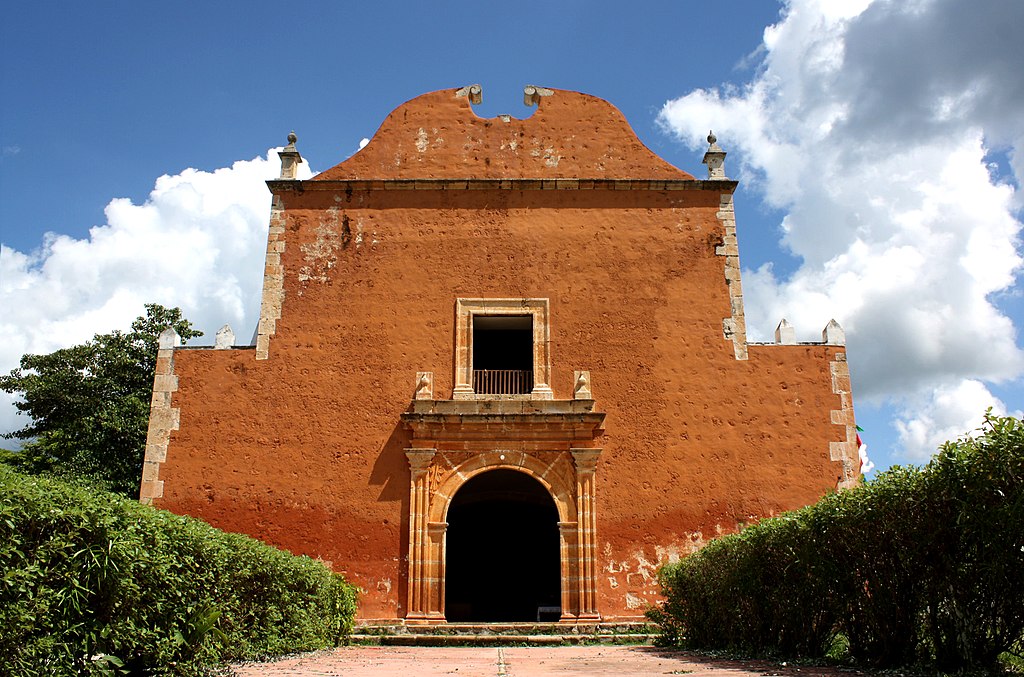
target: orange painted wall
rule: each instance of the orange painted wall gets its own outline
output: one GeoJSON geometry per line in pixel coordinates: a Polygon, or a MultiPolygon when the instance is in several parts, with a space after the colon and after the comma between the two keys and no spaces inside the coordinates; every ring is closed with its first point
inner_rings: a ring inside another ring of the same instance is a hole
{"type": "MultiPolygon", "coordinates": [[[[721,325],[731,311],[722,258],[714,254],[723,237],[718,190],[288,190],[279,192],[286,214],[284,304],[267,360],[257,362],[254,349],[178,349],[174,355],[180,421],[159,474],[165,491],[155,504],[325,560],[365,590],[360,605],[361,618],[401,617],[405,611],[404,558],[408,537],[409,469],[403,451],[409,439],[398,418],[410,405],[417,371],[434,371],[436,398],[451,396],[457,297],[528,297],[550,299],[552,382],[556,399],[571,399],[574,369],[590,369],[596,408],[607,413],[597,478],[600,610],[605,617],[637,616],[656,597],[655,566],[753,518],[809,504],[838,484],[841,464],[829,460],[829,443],[846,440],[846,427],[831,424],[831,411],[842,408],[832,386],[829,363],[846,349],[827,345],[750,345],[748,361],[738,361],[721,325]]],[[[576,155],[580,168],[589,161],[582,151],[576,155]]],[[[345,178],[368,178],[366,168],[345,178]]]]}

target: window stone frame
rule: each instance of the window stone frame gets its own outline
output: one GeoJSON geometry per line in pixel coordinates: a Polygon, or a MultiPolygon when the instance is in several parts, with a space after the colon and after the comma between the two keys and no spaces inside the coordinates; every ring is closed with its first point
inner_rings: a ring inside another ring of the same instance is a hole
{"type": "Polygon", "coordinates": [[[549,302],[548,298],[458,298],[456,302],[456,346],[455,351],[453,400],[489,400],[500,399],[551,400],[555,397],[550,385],[550,347],[549,302]],[[519,316],[532,315],[533,335],[533,388],[530,394],[509,394],[505,395],[477,394],[473,388],[473,366],[472,362],[473,316],[519,316]]]}

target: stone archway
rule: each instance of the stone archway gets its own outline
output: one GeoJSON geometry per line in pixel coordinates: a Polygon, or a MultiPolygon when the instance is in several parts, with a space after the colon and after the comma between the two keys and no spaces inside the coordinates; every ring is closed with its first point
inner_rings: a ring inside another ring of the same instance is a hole
{"type": "Polygon", "coordinates": [[[548,490],[527,474],[512,469],[492,469],[478,474],[461,486],[448,506],[445,551],[445,615],[448,622],[526,622],[540,620],[559,620],[561,611],[561,561],[558,511],[548,490]]]}
{"type": "Polygon", "coordinates": [[[522,451],[497,451],[474,454],[462,462],[456,462],[462,454],[421,448],[405,449],[411,471],[409,528],[408,602],[406,619],[413,622],[445,622],[448,511],[454,498],[462,486],[481,473],[502,469],[526,474],[542,486],[550,495],[558,514],[561,622],[600,620],[596,603],[596,517],[594,509],[594,472],[601,449],[571,449],[569,453],[554,453],[544,460],[522,451]]]}

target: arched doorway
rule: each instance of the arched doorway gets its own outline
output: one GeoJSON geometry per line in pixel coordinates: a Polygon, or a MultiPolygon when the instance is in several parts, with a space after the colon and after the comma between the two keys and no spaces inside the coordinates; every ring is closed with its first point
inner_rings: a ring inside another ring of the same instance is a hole
{"type": "Polygon", "coordinates": [[[524,473],[508,469],[496,469],[481,473],[465,482],[452,499],[447,515],[446,551],[445,616],[449,622],[497,622],[536,621],[540,609],[545,619],[558,620],[561,596],[560,546],[557,509],[551,496],[541,483],[524,473]]]}

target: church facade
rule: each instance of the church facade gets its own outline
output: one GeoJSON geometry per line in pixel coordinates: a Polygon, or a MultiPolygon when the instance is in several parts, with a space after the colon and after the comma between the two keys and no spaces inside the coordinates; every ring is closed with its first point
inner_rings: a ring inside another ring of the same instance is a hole
{"type": "Polygon", "coordinates": [[[725,177],[724,152],[710,136],[705,179],[670,166],[641,144],[618,109],[591,95],[529,86],[523,96],[538,109],[529,119],[477,117],[479,86],[423,94],[392,111],[365,149],[307,181],[294,178],[301,159],[293,135],[282,153],[282,177],[268,182],[272,197],[261,315],[254,346],[236,346],[227,327],[210,348],[179,347],[170,330],[161,339],[140,500],[322,560],[362,589],[359,617],[422,623],[555,620],[568,623],[636,619],[658,598],[655,569],[755,519],[805,505],[859,480],[856,431],[842,329],[832,322],[816,343],[799,343],[784,320],[770,345],[747,341],[733,200],[737,183],[725,177]]]}

